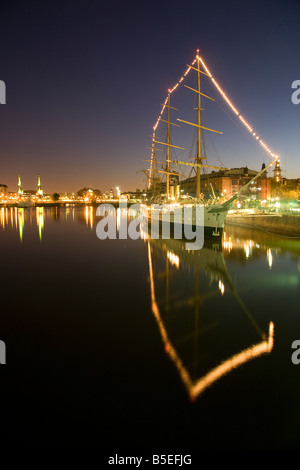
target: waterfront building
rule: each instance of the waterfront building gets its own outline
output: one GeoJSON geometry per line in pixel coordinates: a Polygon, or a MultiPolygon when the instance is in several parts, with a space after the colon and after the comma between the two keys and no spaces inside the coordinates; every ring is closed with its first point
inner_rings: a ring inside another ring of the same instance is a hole
{"type": "MultiPolygon", "coordinates": [[[[205,173],[201,175],[201,192],[204,198],[209,198],[211,194],[219,198],[227,198],[231,197],[235,194],[259,172],[243,167],[241,168],[234,168],[226,170],[213,171],[209,173],[205,173]]],[[[254,182],[244,194],[244,196],[255,198],[259,200],[266,200],[270,198],[271,192],[271,183],[265,172],[254,182]]],[[[180,186],[180,192],[194,196],[196,195],[196,175],[195,175],[179,182],[180,186]]],[[[262,170],[264,165],[263,163],[262,170]]]]}
{"type": "Polygon", "coordinates": [[[0,194],[1,198],[6,197],[8,194],[8,186],[4,184],[0,184],[0,194]]]}

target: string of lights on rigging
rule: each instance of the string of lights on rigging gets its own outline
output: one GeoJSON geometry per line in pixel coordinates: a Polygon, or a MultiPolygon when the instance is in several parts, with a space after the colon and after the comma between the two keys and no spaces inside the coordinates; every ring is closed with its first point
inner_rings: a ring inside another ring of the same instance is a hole
{"type": "MultiPolygon", "coordinates": [[[[152,140],[155,141],[155,133],[158,125],[162,117],[164,111],[167,105],[168,99],[169,94],[172,94],[184,80],[197,61],[199,59],[204,69],[214,85],[228,105],[248,131],[251,135],[269,155],[271,157],[279,159],[279,156],[272,152],[266,143],[260,138],[247,121],[239,112],[237,109],[229,99],[226,94],[214,78],[206,65],[204,61],[199,55],[197,50],[197,54],[193,62],[188,67],[182,76],[176,84],[172,88],[168,90],[168,94],[162,106],[160,113],[156,122],[153,127],[153,131],[152,140]]],[[[152,142],[151,160],[150,171],[152,170],[154,147],[152,142]]]]}

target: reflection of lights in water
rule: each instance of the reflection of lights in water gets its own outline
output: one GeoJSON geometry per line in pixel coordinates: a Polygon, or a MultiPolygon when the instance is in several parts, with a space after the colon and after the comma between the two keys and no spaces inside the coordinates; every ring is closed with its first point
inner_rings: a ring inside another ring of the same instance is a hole
{"type": "Polygon", "coordinates": [[[227,250],[228,250],[229,254],[232,249],[233,245],[231,239],[228,240],[224,240],[223,243],[223,248],[227,250]]]}
{"type": "Polygon", "coordinates": [[[145,224],[141,224],[140,228],[141,238],[142,240],[146,240],[145,241],[150,239],[150,235],[148,233],[147,226],[146,228],[145,224]]]}
{"type": "Polygon", "coordinates": [[[4,207],[2,207],[1,210],[1,223],[4,230],[5,227],[5,216],[4,207]]]}
{"type": "Polygon", "coordinates": [[[178,256],[173,253],[174,252],[168,251],[167,252],[167,257],[171,263],[171,264],[175,265],[178,269],[179,267],[180,261],[178,256]]]}
{"type": "Polygon", "coordinates": [[[117,227],[117,231],[121,230],[120,229],[121,217],[121,212],[120,208],[117,208],[117,221],[116,219],[117,227]]]}
{"type": "Polygon", "coordinates": [[[92,230],[93,228],[93,208],[94,207],[90,206],[90,224],[92,230]]]}
{"type": "Polygon", "coordinates": [[[225,291],[225,287],[224,283],[220,280],[219,281],[219,285],[218,283],[219,289],[220,291],[222,295],[223,295],[225,291]]]}
{"type": "Polygon", "coordinates": [[[168,354],[174,363],[180,375],[182,380],[188,391],[190,398],[194,400],[209,387],[215,382],[241,365],[263,354],[269,354],[273,348],[274,326],[273,322],[269,322],[269,330],[267,339],[251,346],[232,356],[214,368],[203,377],[195,381],[193,381],[169,339],[166,329],[162,320],[155,296],[154,280],[150,244],[148,241],[148,252],[149,270],[151,297],[152,311],[156,319],[165,348],[166,353],[168,354]]]}
{"type": "Polygon", "coordinates": [[[126,239],[128,235],[127,233],[128,225],[128,212],[127,208],[123,207],[118,207],[117,210],[116,220],[117,230],[119,233],[119,238],[122,239],[126,239]]]}
{"type": "MultiPolygon", "coordinates": [[[[2,228],[5,229],[5,226],[8,225],[9,221],[9,212],[7,206],[6,208],[2,207],[1,210],[0,215],[2,228]]],[[[12,214],[12,207],[10,210],[10,214],[12,214]]]]}
{"type": "Polygon", "coordinates": [[[20,240],[22,243],[23,238],[24,222],[24,209],[18,209],[18,216],[19,234],[20,240]]]}
{"type": "Polygon", "coordinates": [[[14,225],[13,209],[11,206],[10,211],[11,226],[13,227],[14,225]]]}
{"type": "Polygon", "coordinates": [[[224,232],[224,236],[222,245],[225,250],[228,250],[229,254],[231,250],[232,250],[233,246],[232,240],[230,235],[227,240],[227,236],[226,232],[224,232]]]}
{"type": "Polygon", "coordinates": [[[273,322],[269,322],[269,330],[268,339],[254,345],[236,354],[213,369],[201,379],[193,385],[192,389],[190,392],[192,398],[195,398],[203,391],[209,386],[224,375],[228,374],[230,372],[234,369],[254,358],[266,353],[270,353],[273,348],[274,326],[273,322]]]}
{"type": "Polygon", "coordinates": [[[272,253],[271,249],[268,249],[267,251],[267,255],[268,263],[270,268],[272,267],[273,261],[272,253]]]}
{"type": "Polygon", "coordinates": [[[246,258],[250,258],[249,257],[252,253],[252,249],[254,244],[253,240],[247,240],[246,244],[245,242],[244,245],[244,249],[246,257],[246,258]]]}
{"type": "Polygon", "coordinates": [[[93,207],[91,206],[85,206],[85,215],[86,225],[89,226],[90,224],[91,229],[93,229],[94,215],[93,211],[93,207]]]}
{"type": "Polygon", "coordinates": [[[37,207],[36,210],[37,225],[38,225],[39,235],[40,241],[42,238],[42,233],[44,226],[44,208],[42,207],[37,207]]]}
{"type": "MultiPolygon", "coordinates": [[[[139,214],[139,209],[135,208],[137,207],[131,206],[130,206],[128,210],[128,215],[131,216],[135,217],[136,216],[139,214]]],[[[148,206],[147,209],[148,211],[148,206]]]]}

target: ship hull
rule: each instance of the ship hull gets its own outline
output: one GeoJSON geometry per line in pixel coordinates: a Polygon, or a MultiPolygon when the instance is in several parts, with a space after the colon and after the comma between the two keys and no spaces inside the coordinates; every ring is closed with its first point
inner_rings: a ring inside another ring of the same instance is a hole
{"type": "MultiPolygon", "coordinates": [[[[182,213],[181,219],[178,224],[178,218],[174,219],[174,205],[164,205],[153,208],[152,207],[141,203],[141,213],[144,219],[151,223],[152,221],[161,223],[167,220],[169,221],[171,229],[175,230],[176,226],[180,225],[183,226],[188,226],[194,230],[198,227],[203,227],[205,238],[210,238],[214,239],[223,237],[222,236],[225,220],[229,209],[221,205],[204,206],[204,216],[199,219],[196,215],[196,206],[192,205],[191,217],[183,217],[183,210],[182,213]]],[[[177,209],[181,207],[176,206],[177,209]]]]}

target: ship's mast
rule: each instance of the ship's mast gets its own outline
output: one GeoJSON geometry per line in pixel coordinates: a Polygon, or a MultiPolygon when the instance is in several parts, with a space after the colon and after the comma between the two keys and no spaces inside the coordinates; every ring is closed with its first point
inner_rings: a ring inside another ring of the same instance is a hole
{"type": "Polygon", "coordinates": [[[152,195],[155,196],[156,196],[157,192],[157,168],[156,151],[158,150],[162,151],[161,149],[157,149],[155,144],[155,140],[153,140],[152,145],[152,163],[150,159],[150,161],[153,165],[152,172],[153,176],[152,177],[152,195]]]}
{"type": "MultiPolygon", "coordinates": [[[[168,108],[168,116],[167,120],[162,119],[161,115],[156,123],[155,130],[159,121],[163,121],[168,123],[167,132],[167,142],[163,142],[155,140],[155,132],[153,135],[153,143],[161,144],[167,146],[166,166],[166,171],[156,169],[155,148],[150,163],[153,163],[153,170],[150,169],[150,176],[152,171],[154,172],[165,173],[167,176],[167,181],[166,186],[168,200],[170,197],[170,182],[169,175],[173,174],[178,176],[178,173],[170,172],[170,161],[178,166],[183,165],[196,167],[196,196],[198,201],[200,200],[201,190],[201,178],[200,172],[203,167],[221,170],[227,170],[227,168],[204,164],[201,161],[206,159],[201,154],[201,129],[219,134],[222,134],[222,132],[203,126],[201,122],[201,112],[204,108],[201,108],[201,96],[207,99],[214,101],[214,99],[200,91],[200,73],[205,75],[211,78],[210,73],[200,69],[200,62],[204,63],[199,55],[199,50],[198,48],[196,58],[189,67],[187,73],[191,68],[197,72],[197,90],[187,85],[183,86],[198,94],[197,123],[185,121],[185,120],[177,118],[177,121],[193,126],[197,127],[197,132],[198,136],[197,145],[196,157],[194,157],[195,162],[193,163],[170,159],[170,147],[172,147],[184,150],[184,148],[170,144],[170,124],[181,127],[177,124],[170,122],[170,109],[178,109],[170,107],[170,95],[184,78],[182,77],[175,87],[171,90],[168,90],[168,96],[166,100],[163,104],[163,108],[161,114],[166,107],[168,108]],[[197,68],[193,66],[197,61],[197,68]]],[[[262,173],[265,169],[261,172],[242,189],[243,190],[262,173]]],[[[231,203],[232,198],[224,204],[231,203]]],[[[275,158],[275,159],[268,167],[276,161],[278,157],[275,158]]],[[[204,156],[205,154],[205,147],[204,149],[204,156]]],[[[242,191],[240,190],[238,194],[242,191]]]]}
{"type": "Polygon", "coordinates": [[[152,188],[152,195],[156,196],[156,158],[155,143],[153,143],[153,171],[152,188]]]}
{"type": "Polygon", "coordinates": [[[205,127],[201,125],[201,112],[204,108],[201,108],[201,95],[213,101],[214,99],[204,94],[200,90],[200,73],[208,76],[208,74],[200,69],[200,61],[199,50],[197,50],[197,54],[196,58],[197,62],[197,68],[189,64],[189,67],[197,72],[197,89],[191,88],[190,86],[184,85],[187,88],[198,94],[198,98],[197,117],[197,124],[186,121],[181,119],[177,119],[177,120],[186,124],[191,125],[197,127],[198,131],[197,151],[196,154],[195,163],[191,163],[175,161],[171,160],[171,162],[178,164],[182,164],[196,167],[196,195],[198,202],[200,199],[200,172],[202,167],[225,169],[221,167],[214,167],[210,165],[203,165],[202,162],[203,158],[201,155],[201,129],[203,129],[220,134],[223,132],[218,131],[205,127]]]}
{"type": "MultiPolygon", "coordinates": [[[[167,116],[167,120],[160,118],[160,121],[166,122],[167,124],[167,134],[166,138],[167,142],[161,142],[154,139],[153,138],[153,143],[161,144],[167,146],[166,161],[166,171],[160,170],[155,170],[158,172],[167,174],[166,175],[166,187],[167,199],[171,198],[170,197],[170,174],[176,174],[178,173],[170,172],[170,147],[177,148],[183,150],[184,150],[184,148],[170,144],[170,125],[173,125],[177,127],[180,127],[180,125],[171,122],[170,119],[170,109],[177,110],[177,108],[171,107],[170,104],[170,89],[168,92],[168,97],[166,101],[163,106],[167,108],[168,110],[167,116]]],[[[158,150],[162,150],[160,149],[155,149],[158,150]]]]}
{"type": "Polygon", "coordinates": [[[167,200],[169,199],[170,195],[169,183],[170,179],[169,177],[170,163],[170,92],[168,92],[168,114],[167,133],[167,158],[166,162],[167,182],[166,186],[167,192],[167,200]]]}
{"type": "MultiPolygon", "coordinates": [[[[200,83],[200,69],[199,56],[197,53],[197,64],[198,72],[197,70],[198,80],[198,107],[197,111],[198,119],[198,133],[197,152],[197,160],[198,165],[200,165],[202,161],[201,154],[201,104],[200,83]]],[[[196,191],[196,195],[198,202],[200,199],[200,166],[197,166],[197,170],[196,191]]]]}

